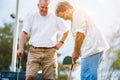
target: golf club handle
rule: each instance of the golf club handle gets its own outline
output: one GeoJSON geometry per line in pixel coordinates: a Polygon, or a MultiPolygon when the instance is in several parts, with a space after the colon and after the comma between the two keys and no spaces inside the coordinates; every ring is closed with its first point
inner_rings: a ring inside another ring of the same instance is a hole
{"type": "Polygon", "coordinates": [[[74,60],[74,64],[71,64],[71,69],[72,71],[73,67],[76,62],[76,60],[74,60]]]}
{"type": "Polygon", "coordinates": [[[72,71],[73,67],[74,64],[71,65],[71,69],[72,71]]]}
{"type": "Polygon", "coordinates": [[[17,59],[17,68],[19,69],[21,65],[21,57],[17,59]]]}

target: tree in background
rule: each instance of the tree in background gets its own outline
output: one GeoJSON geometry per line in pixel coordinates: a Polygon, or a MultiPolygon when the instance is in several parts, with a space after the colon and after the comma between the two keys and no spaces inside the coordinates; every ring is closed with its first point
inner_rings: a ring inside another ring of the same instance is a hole
{"type": "Polygon", "coordinates": [[[108,44],[110,44],[110,48],[103,54],[105,56],[103,56],[99,66],[98,72],[99,70],[98,74],[98,78],[99,76],[98,80],[120,80],[120,24],[114,24],[113,27],[114,25],[116,29],[113,31],[111,32],[113,32],[109,39],[110,39],[110,43],[108,44]]]}
{"type": "MultiPolygon", "coordinates": [[[[4,27],[0,27],[0,71],[5,70],[9,70],[9,67],[11,63],[12,52],[13,38],[13,23],[6,23],[5,22],[4,27]]],[[[25,55],[24,55],[22,59],[22,68],[25,72],[25,66],[26,68],[25,64],[26,66],[26,55],[25,55]]],[[[26,49],[28,46],[25,46],[26,49]]],[[[26,54],[27,51],[25,51],[25,53],[26,54]]]]}
{"type": "Polygon", "coordinates": [[[13,24],[9,23],[11,24],[6,24],[5,22],[4,27],[0,28],[0,70],[9,70],[9,67],[11,59],[12,46],[13,40],[12,39],[13,37],[12,32],[12,28],[13,24]]]}

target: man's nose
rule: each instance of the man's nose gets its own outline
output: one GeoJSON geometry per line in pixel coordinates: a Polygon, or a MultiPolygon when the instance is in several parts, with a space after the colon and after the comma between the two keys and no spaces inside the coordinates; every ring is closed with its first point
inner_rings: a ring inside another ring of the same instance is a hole
{"type": "Polygon", "coordinates": [[[43,8],[44,11],[47,11],[47,8],[43,8]]]}

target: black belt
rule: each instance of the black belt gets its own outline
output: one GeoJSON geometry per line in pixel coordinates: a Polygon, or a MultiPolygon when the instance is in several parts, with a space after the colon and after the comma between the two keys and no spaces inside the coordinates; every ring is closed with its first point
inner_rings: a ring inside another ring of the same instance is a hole
{"type": "Polygon", "coordinates": [[[36,47],[32,45],[30,46],[36,49],[51,49],[56,47],[36,47]]]}

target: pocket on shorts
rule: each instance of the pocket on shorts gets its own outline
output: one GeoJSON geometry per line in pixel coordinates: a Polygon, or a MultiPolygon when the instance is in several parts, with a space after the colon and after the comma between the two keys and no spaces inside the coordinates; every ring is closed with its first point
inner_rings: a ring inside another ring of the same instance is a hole
{"type": "Polygon", "coordinates": [[[30,47],[29,50],[30,54],[33,53],[37,53],[39,50],[32,47],[30,47]]]}
{"type": "Polygon", "coordinates": [[[30,52],[34,50],[35,49],[31,46],[29,49],[30,52]]]}

